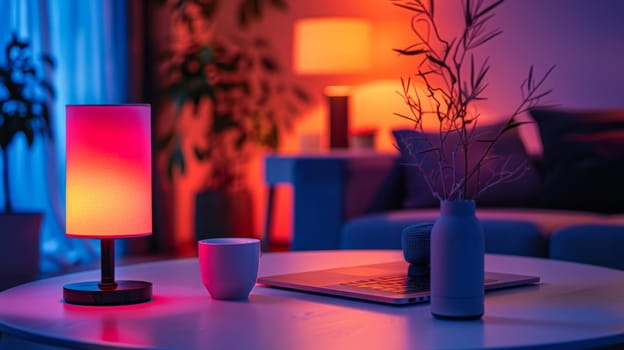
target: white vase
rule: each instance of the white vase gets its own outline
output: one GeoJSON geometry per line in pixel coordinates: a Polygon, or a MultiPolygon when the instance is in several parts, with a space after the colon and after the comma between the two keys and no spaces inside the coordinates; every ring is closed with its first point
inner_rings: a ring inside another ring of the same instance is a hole
{"type": "Polygon", "coordinates": [[[440,207],[440,215],[433,226],[431,236],[431,312],[435,317],[457,319],[472,319],[479,318],[483,315],[484,307],[484,234],[475,212],[475,202],[471,200],[458,201],[448,200],[442,200],[440,207]]]}

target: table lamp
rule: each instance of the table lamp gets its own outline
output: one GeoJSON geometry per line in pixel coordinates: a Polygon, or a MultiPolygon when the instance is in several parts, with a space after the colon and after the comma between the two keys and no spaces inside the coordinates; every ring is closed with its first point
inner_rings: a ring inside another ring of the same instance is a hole
{"type": "Polygon", "coordinates": [[[90,281],[67,284],[63,286],[63,298],[67,303],[86,305],[114,305],[140,303],[151,300],[152,283],[141,281],[115,280],[115,264],[114,239],[146,236],[152,233],[151,143],[150,104],[131,104],[127,105],[66,105],[66,234],[71,237],[101,239],[101,281],[90,281]]]}
{"type": "MultiPolygon", "coordinates": [[[[371,31],[369,22],[364,19],[340,17],[327,17],[325,18],[311,18],[301,19],[295,22],[294,33],[293,59],[294,71],[300,74],[333,75],[345,75],[364,72],[371,67],[371,31]]],[[[329,120],[329,148],[348,148],[349,138],[348,112],[349,96],[349,86],[327,86],[324,91],[328,100],[329,120]]]]}

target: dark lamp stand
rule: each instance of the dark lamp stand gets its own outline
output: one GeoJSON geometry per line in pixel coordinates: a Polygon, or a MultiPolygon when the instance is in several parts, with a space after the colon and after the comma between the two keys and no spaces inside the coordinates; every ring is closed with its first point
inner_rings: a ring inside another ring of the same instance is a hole
{"type": "Polygon", "coordinates": [[[327,96],[329,107],[329,145],[330,149],[343,149],[349,147],[349,137],[348,132],[349,128],[348,121],[349,113],[348,109],[349,105],[349,95],[329,95],[327,96]]]}
{"type": "Polygon", "coordinates": [[[152,284],[144,281],[135,281],[127,280],[115,281],[115,266],[114,239],[101,239],[101,281],[91,281],[67,284],[63,286],[63,299],[70,304],[102,306],[132,304],[146,302],[152,299],[152,284]]]}

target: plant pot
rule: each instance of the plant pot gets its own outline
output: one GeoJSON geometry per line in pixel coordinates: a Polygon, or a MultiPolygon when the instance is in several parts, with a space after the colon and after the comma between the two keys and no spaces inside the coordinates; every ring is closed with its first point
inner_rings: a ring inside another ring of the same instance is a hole
{"type": "Polygon", "coordinates": [[[442,200],[440,207],[440,215],[433,226],[431,236],[431,249],[430,253],[431,265],[431,312],[435,317],[457,319],[472,319],[479,318],[483,315],[484,305],[484,235],[482,227],[475,214],[475,202],[471,200],[461,201],[454,201],[442,200]]]}
{"type": "Polygon", "coordinates": [[[12,287],[27,282],[35,280],[39,277],[40,263],[40,228],[43,217],[43,213],[12,213],[10,214],[0,214],[0,227],[2,227],[2,234],[0,234],[0,290],[12,287]]]}
{"type": "Polygon", "coordinates": [[[253,237],[253,205],[251,192],[246,188],[234,190],[222,190],[206,191],[197,193],[195,197],[195,215],[194,219],[195,227],[195,236],[196,240],[220,237],[253,237]]]}

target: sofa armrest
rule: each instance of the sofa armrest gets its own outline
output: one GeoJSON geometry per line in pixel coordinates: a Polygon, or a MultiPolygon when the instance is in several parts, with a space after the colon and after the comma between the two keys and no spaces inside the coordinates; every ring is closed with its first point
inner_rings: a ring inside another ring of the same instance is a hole
{"type": "Polygon", "coordinates": [[[293,234],[291,250],[339,249],[340,234],[344,220],[366,213],[391,209],[400,203],[400,184],[398,155],[391,153],[357,152],[344,151],[324,154],[316,154],[292,156],[273,155],[265,157],[265,178],[267,183],[290,182],[293,186],[293,234]]]}

